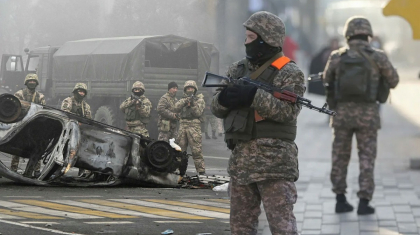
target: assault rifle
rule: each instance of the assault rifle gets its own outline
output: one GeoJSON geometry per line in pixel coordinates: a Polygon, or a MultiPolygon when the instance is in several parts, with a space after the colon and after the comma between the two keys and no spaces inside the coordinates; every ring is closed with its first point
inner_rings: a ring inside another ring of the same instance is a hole
{"type": "Polygon", "coordinates": [[[131,95],[131,99],[135,101],[134,102],[133,104],[140,105],[142,104],[142,101],[141,101],[139,96],[133,95],[131,95]],[[135,104],[138,102],[139,102],[139,104],[135,104]]]}
{"type": "Polygon", "coordinates": [[[230,84],[245,85],[253,85],[265,91],[270,93],[278,99],[290,102],[291,103],[296,103],[306,107],[331,116],[335,116],[336,112],[333,111],[326,108],[327,106],[326,102],[322,108],[312,105],[310,100],[305,98],[301,97],[294,93],[285,89],[280,89],[258,81],[250,79],[251,78],[244,77],[237,79],[232,79],[218,75],[212,73],[206,72],[202,85],[204,87],[226,87],[230,84]],[[228,83],[221,83],[225,81],[228,83]]]}

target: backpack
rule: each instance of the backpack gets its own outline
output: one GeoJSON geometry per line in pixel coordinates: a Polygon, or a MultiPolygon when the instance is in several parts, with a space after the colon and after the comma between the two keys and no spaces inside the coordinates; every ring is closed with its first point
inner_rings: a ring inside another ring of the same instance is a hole
{"type": "Polygon", "coordinates": [[[339,102],[376,102],[377,98],[377,92],[378,84],[372,80],[372,64],[368,55],[361,51],[357,51],[361,57],[350,57],[347,52],[348,52],[347,48],[345,51],[342,51],[341,56],[339,67],[339,72],[336,80],[334,86],[335,90],[334,92],[335,96],[335,100],[339,102]]]}

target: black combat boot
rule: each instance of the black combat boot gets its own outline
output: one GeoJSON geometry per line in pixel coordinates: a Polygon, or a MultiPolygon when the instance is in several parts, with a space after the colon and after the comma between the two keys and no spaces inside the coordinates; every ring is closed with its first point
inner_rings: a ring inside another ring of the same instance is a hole
{"type": "Polygon", "coordinates": [[[337,213],[341,213],[350,212],[354,210],[353,206],[348,203],[344,194],[337,194],[336,197],[336,203],[335,212],[337,213]]]}
{"type": "Polygon", "coordinates": [[[216,134],[215,136],[215,131],[212,131],[212,139],[217,139],[216,134]]]}
{"type": "Polygon", "coordinates": [[[375,209],[369,205],[369,201],[370,200],[361,198],[359,202],[357,213],[359,215],[367,215],[375,213],[375,209]]]}
{"type": "Polygon", "coordinates": [[[206,139],[211,139],[207,132],[205,132],[205,135],[206,139]]]}

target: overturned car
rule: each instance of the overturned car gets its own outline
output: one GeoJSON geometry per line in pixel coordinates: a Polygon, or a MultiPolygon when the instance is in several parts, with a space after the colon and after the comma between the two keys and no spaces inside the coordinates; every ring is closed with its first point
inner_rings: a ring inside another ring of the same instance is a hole
{"type": "Polygon", "coordinates": [[[50,107],[22,101],[10,94],[1,94],[0,99],[0,164],[0,175],[18,182],[35,185],[56,186],[62,185],[73,186],[112,186],[124,184],[155,186],[177,186],[185,174],[188,163],[188,155],[175,144],[162,141],[158,141],[111,126],[50,107]],[[2,161],[9,159],[11,155],[18,156],[26,160],[27,164],[20,174],[9,169],[10,164],[2,161]],[[76,174],[76,168],[88,170],[90,174],[85,177],[81,177],[76,174]],[[38,175],[34,173],[35,165],[41,160],[41,169],[38,175]]]}

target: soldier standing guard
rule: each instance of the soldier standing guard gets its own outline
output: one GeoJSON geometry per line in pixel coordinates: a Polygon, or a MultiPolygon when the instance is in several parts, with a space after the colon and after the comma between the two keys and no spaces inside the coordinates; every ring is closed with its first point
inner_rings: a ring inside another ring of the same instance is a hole
{"type": "Polygon", "coordinates": [[[146,127],[150,120],[150,114],[152,107],[150,100],[144,96],[145,91],[145,87],[143,83],[138,81],[133,84],[132,89],[132,93],[131,97],[127,98],[120,106],[121,111],[125,113],[125,118],[128,129],[131,132],[142,135],[146,137],[150,137],[148,131],[146,127]]]}
{"type": "MultiPolygon", "coordinates": [[[[297,235],[297,226],[295,217],[293,213],[293,206],[298,198],[295,183],[299,177],[298,162],[298,149],[295,143],[297,119],[301,109],[300,105],[277,99],[270,93],[251,85],[232,85],[221,90],[214,96],[211,108],[213,113],[217,118],[224,118],[225,140],[232,153],[229,160],[228,171],[231,178],[230,185],[231,206],[230,217],[231,234],[236,235],[242,234],[253,235],[257,234],[258,218],[261,212],[260,205],[262,200],[265,209],[271,233],[277,235],[282,234],[297,235]],[[263,120],[256,122],[255,115],[261,116],[263,120]]],[[[285,26],[282,20],[274,14],[264,11],[255,13],[244,23],[246,40],[245,39],[246,58],[232,64],[227,71],[227,76],[233,79],[248,77],[281,89],[286,89],[300,96],[304,96],[304,74],[295,63],[283,55],[282,48],[285,36],[285,26]]]]}
{"type": "Polygon", "coordinates": [[[178,135],[176,139],[177,142],[183,151],[187,150],[188,145],[190,146],[196,170],[200,175],[205,175],[205,167],[204,160],[202,152],[202,140],[201,123],[204,121],[202,117],[205,105],[205,102],[202,94],[195,95],[198,90],[196,83],[192,80],[187,80],[184,85],[184,95],[175,105],[174,112],[180,112],[180,125],[178,135]]]}
{"type": "Polygon", "coordinates": [[[90,107],[85,100],[85,98],[87,94],[87,85],[83,83],[77,83],[74,88],[73,91],[73,96],[67,98],[63,100],[61,107],[61,110],[72,113],[85,118],[92,119],[91,111],[90,107]]]}
{"type": "MultiPolygon", "coordinates": [[[[77,83],[74,88],[73,91],[73,96],[67,98],[63,100],[61,107],[61,110],[72,113],[85,118],[92,119],[91,111],[90,107],[85,100],[87,93],[87,85],[83,83],[77,83]]],[[[86,176],[90,175],[90,171],[80,168],[79,169],[78,175],[82,177],[86,177],[86,176]]]]}
{"type": "Polygon", "coordinates": [[[335,50],[331,54],[324,71],[324,84],[329,84],[326,88],[328,106],[338,113],[332,118],[333,136],[331,181],[333,186],[333,191],[336,195],[336,213],[349,212],[353,210],[353,206],[348,203],[345,196],[347,186],[346,182],[347,168],[350,160],[353,134],[356,136],[360,167],[359,184],[360,189],[357,194],[360,200],[357,212],[360,215],[372,214],[376,211],[369,204],[374,192],[374,165],[377,148],[377,131],[380,127],[379,105],[377,101],[382,102],[387,100],[378,100],[381,90],[381,84],[386,84],[390,88],[395,88],[399,81],[399,76],[384,52],[369,45],[368,38],[374,36],[370,23],[365,17],[356,16],[348,19],[344,28],[344,33],[348,46],[335,50]]]}
{"type": "MultiPolygon", "coordinates": [[[[18,91],[14,94],[19,100],[30,102],[43,105],[46,105],[45,97],[42,93],[38,92],[34,89],[39,85],[38,75],[34,74],[31,73],[26,76],[24,81],[24,85],[27,87],[23,89],[18,91]]],[[[11,166],[11,170],[15,172],[17,172],[18,167],[19,163],[19,156],[14,156],[12,157],[11,166]]],[[[36,164],[34,171],[35,169],[34,175],[36,176],[40,174],[41,160],[36,164]]]]}
{"type": "Polygon", "coordinates": [[[157,111],[159,115],[158,126],[159,135],[158,136],[158,140],[169,141],[169,139],[176,138],[177,134],[177,125],[179,118],[179,114],[174,112],[175,104],[177,101],[176,94],[178,90],[178,85],[174,82],[170,82],[168,85],[168,92],[161,97],[158,103],[157,107],[157,111]]]}

